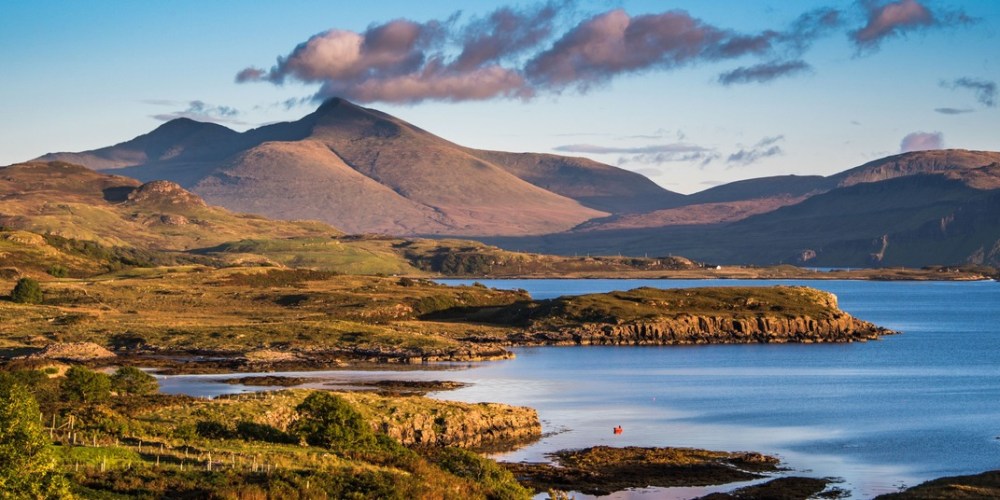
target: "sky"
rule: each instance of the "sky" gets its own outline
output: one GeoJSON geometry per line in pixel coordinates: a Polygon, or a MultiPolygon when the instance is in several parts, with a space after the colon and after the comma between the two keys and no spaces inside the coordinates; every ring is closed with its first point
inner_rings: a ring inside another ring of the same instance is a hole
{"type": "Polygon", "coordinates": [[[583,156],[641,173],[669,190],[690,193],[735,180],[776,175],[829,175],[881,157],[913,150],[949,148],[1000,150],[1000,0],[710,0],[499,2],[488,1],[287,1],[239,0],[147,2],[100,0],[92,2],[35,0],[6,3],[0,13],[0,166],[25,161],[49,152],[89,150],[126,141],[179,116],[215,122],[240,131],[275,122],[299,119],[335,95],[390,113],[451,141],[476,148],[583,156]]]}

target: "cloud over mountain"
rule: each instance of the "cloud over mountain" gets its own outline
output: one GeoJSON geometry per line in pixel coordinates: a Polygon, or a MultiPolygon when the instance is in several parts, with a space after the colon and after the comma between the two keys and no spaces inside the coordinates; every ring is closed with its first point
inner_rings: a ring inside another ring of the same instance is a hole
{"type": "Polygon", "coordinates": [[[784,140],[784,135],[769,137],[765,137],[749,148],[743,148],[729,156],[726,161],[730,166],[746,166],[766,158],[783,154],[784,153],[778,143],[784,140]]]}
{"type": "Polygon", "coordinates": [[[907,135],[902,139],[900,147],[900,153],[912,152],[913,151],[934,150],[941,149],[945,146],[942,132],[914,132],[907,135]]]}
{"type": "Polygon", "coordinates": [[[151,116],[156,120],[163,121],[170,121],[179,118],[186,118],[198,121],[216,123],[243,124],[238,118],[240,111],[234,107],[221,105],[213,105],[200,100],[195,100],[184,102],[158,99],[144,100],[144,103],[159,106],[169,106],[173,107],[186,106],[182,109],[167,113],[159,113],[151,116]]]}
{"type": "Polygon", "coordinates": [[[624,155],[617,161],[621,164],[635,163],[658,164],[673,162],[700,162],[703,166],[719,157],[718,153],[713,149],[686,143],[672,143],[668,144],[627,147],[612,147],[589,144],[574,144],[555,147],[555,151],[588,154],[613,154],[624,155]]]}
{"type": "MultiPolygon", "coordinates": [[[[361,32],[333,29],[314,35],[278,59],[272,68],[248,67],[236,73],[236,82],[268,82],[279,85],[289,80],[320,85],[313,100],[337,96],[361,102],[415,103],[426,100],[459,101],[503,98],[528,99],[543,93],[585,92],[625,75],[670,70],[701,63],[741,60],[742,65],[718,76],[723,85],[768,81],[809,71],[811,66],[801,57],[815,40],[842,29],[847,19],[846,12],[835,8],[822,8],[805,12],[784,27],[742,32],[713,24],[681,10],[633,15],[620,8],[574,18],[573,0],[565,0],[527,7],[502,7],[482,16],[464,20],[459,12],[443,20],[417,21],[398,19],[372,25],[361,32]]],[[[850,34],[859,46],[876,47],[882,40],[919,27],[944,24],[958,18],[953,15],[936,15],[916,0],[902,0],[885,4],[871,0],[861,3],[867,13],[867,24],[850,34]]]]}

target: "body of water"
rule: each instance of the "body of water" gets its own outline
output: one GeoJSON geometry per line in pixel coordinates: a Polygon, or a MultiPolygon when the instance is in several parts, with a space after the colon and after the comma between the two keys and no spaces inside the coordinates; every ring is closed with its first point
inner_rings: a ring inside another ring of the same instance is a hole
{"type": "MultiPolygon", "coordinates": [[[[941,476],[975,473],[1000,467],[1000,284],[993,282],[934,282],[670,280],[478,280],[491,287],[526,289],[536,298],[653,286],[658,287],[805,285],[830,291],[838,295],[841,307],[857,317],[905,333],[873,342],[848,344],[725,345],[670,347],[541,347],[516,349],[516,360],[475,364],[463,370],[416,372],[326,372],[331,379],[445,379],[473,383],[467,388],[436,394],[443,399],[503,402],[537,408],[547,434],[541,441],[502,457],[506,460],[543,460],[549,451],[598,445],[683,446],[723,450],[749,450],[778,455],[799,474],[840,477],[857,498],[866,498],[941,476]],[[616,424],[625,428],[621,435],[611,433],[616,424]]],[[[211,376],[163,378],[163,391],[211,394],[243,389],[239,386],[211,386],[211,376]]],[[[650,497],[697,495],[702,490],[620,492],[617,497],[650,497]]]]}

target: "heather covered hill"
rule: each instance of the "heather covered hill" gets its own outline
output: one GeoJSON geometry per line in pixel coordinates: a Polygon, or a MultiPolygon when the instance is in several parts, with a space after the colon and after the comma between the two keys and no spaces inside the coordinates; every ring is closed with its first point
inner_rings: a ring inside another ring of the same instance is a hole
{"type": "MultiPolygon", "coordinates": [[[[130,268],[185,264],[287,267],[304,268],[354,274],[372,274],[496,276],[647,271],[652,272],[694,268],[698,265],[681,259],[594,257],[562,257],[512,252],[466,240],[417,240],[375,235],[347,235],[321,222],[272,220],[258,216],[235,213],[213,206],[171,181],[156,180],[144,183],[125,177],[95,172],[84,167],[60,162],[34,162],[0,168],[0,279],[21,276],[84,277],[130,268]]],[[[267,143],[253,149],[260,154],[281,154],[285,147],[314,149],[322,156],[330,151],[310,140],[294,143],[267,143]]],[[[351,182],[374,183],[351,168],[330,172],[331,177],[342,175],[336,185],[349,190],[351,182]]],[[[392,220],[397,214],[388,209],[380,213],[353,212],[360,220],[392,220]]],[[[271,171],[242,170],[242,174],[265,176],[271,171]]]]}
{"type": "Polygon", "coordinates": [[[214,245],[255,235],[259,237],[284,237],[330,235],[342,234],[337,230],[321,223],[275,221],[209,206],[200,198],[172,182],[154,181],[144,184],[134,179],[95,172],[81,166],[57,162],[32,162],[0,168],[0,226],[79,240],[91,241],[108,246],[134,246],[177,251],[214,245]]]}

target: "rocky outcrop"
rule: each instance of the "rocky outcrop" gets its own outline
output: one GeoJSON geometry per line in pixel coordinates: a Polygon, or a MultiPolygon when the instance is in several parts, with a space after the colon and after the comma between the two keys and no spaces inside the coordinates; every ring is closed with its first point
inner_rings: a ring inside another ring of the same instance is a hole
{"type": "Polygon", "coordinates": [[[89,342],[76,342],[74,343],[56,343],[50,344],[39,351],[25,357],[28,359],[53,359],[71,361],[87,361],[114,358],[116,354],[99,345],[89,342]]]}
{"type": "Polygon", "coordinates": [[[541,436],[541,425],[536,411],[531,408],[494,403],[482,403],[472,404],[437,400],[419,397],[401,397],[391,398],[355,393],[342,395],[362,411],[375,430],[385,434],[409,446],[452,446],[475,449],[492,448],[502,448],[536,439],[541,436]]]}
{"type": "Polygon", "coordinates": [[[799,343],[848,342],[874,340],[881,335],[896,333],[844,314],[834,318],[816,319],[806,316],[792,318],[763,316],[752,318],[733,318],[718,316],[681,316],[673,318],[622,324],[588,323],[552,331],[530,331],[515,337],[515,343],[562,345],[682,345],[696,344],[799,343]]]}
{"type": "Polygon", "coordinates": [[[163,180],[155,180],[141,185],[128,194],[125,204],[129,206],[151,206],[167,205],[191,207],[206,207],[206,203],[199,197],[186,190],[176,183],[163,180]]]}
{"type": "Polygon", "coordinates": [[[804,287],[727,287],[667,290],[650,288],[555,299],[511,314],[527,317],[528,327],[508,338],[515,344],[580,345],[658,345],[774,343],[813,343],[867,341],[895,332],[853,317],[838,308],[836,295],[823,291],[804,287]]]}

